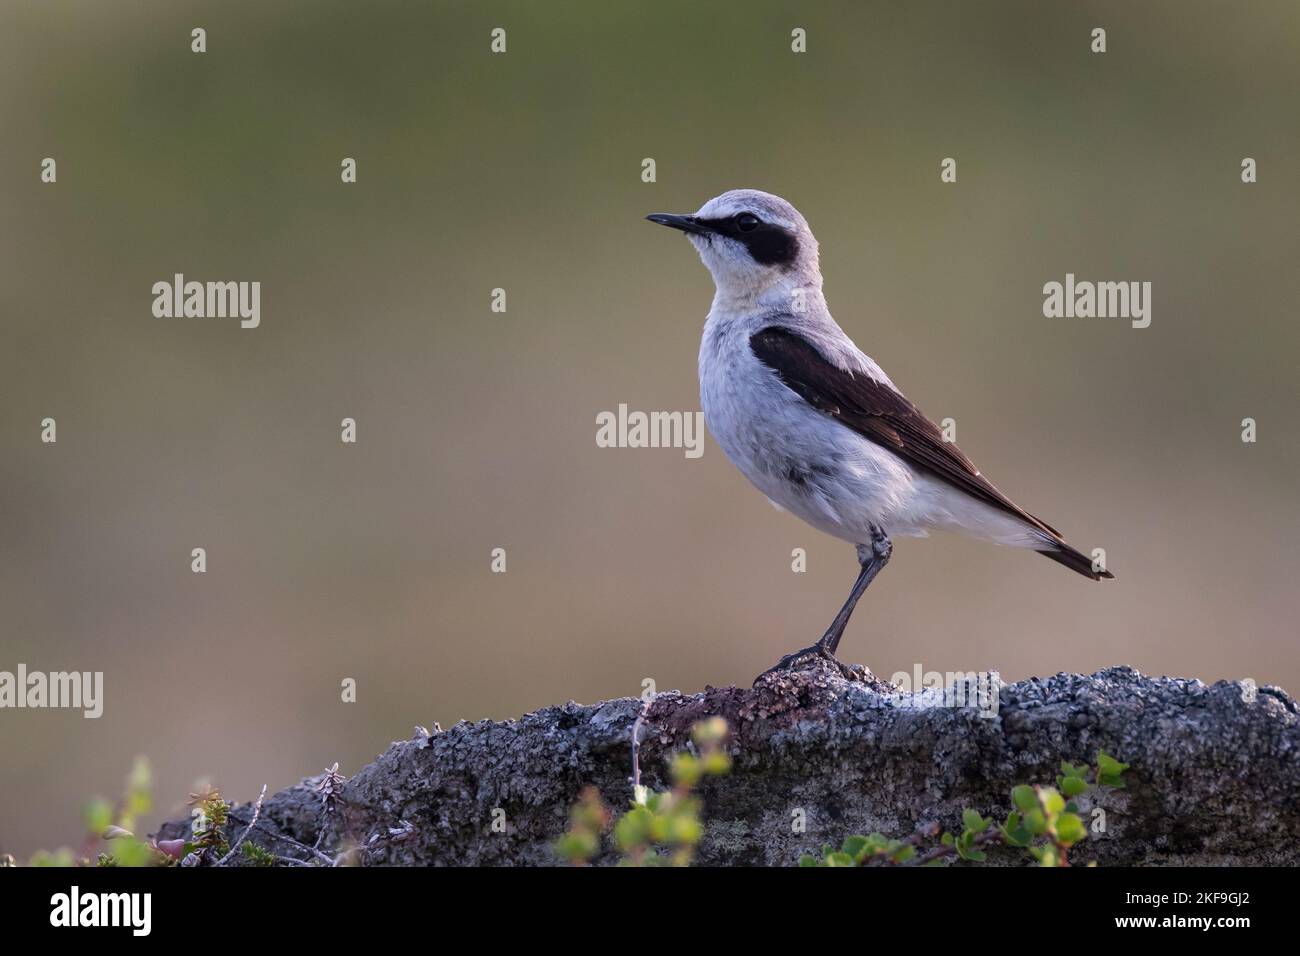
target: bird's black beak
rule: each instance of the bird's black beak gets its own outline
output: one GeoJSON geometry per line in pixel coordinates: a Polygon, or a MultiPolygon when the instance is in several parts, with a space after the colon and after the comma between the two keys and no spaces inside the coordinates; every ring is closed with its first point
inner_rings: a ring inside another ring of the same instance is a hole
{"type": "Polygon", "coordinates": [[[710,234],[710,230],[699,221],[697,217],[690,215],[662,214],[651,214],[646,217],[647,220],[688,233],[704,235],[710,234]]]}

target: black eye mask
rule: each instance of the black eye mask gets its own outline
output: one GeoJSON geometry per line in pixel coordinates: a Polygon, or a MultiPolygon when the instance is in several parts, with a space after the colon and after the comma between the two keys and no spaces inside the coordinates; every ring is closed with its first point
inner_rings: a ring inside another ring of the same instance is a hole
{"type": "Polygon", "coordinates": [[[736,217],[724,219],[698,219],[699,225],[716,234],[736,240],[744,245],[754,260],[762,265],[790,266],[798,255],[798,239],[780,226],[761,221],[753,228],[746,230],[741,229],[736,217]]]}

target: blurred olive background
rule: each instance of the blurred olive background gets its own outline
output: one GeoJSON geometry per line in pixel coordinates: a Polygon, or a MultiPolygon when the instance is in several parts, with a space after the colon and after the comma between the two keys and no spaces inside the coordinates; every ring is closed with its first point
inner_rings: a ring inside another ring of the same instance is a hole
{"type": "Polygon", "coordinates": [[[6,1],[0,8],[0,383],[0,669],[104,670],[106,712],[0,711],[0,848],[18,854],[78,841],[83,800],[116,793],[137,752],[154,761],[160,814],[174,811],[202,775],[244,800],[338,762],[349,775],[415,724],[510,717],[548,704],[714,684],[741,682],[822,633],[857,571],[852,549],[774,511],[710,442],[696,462],[676,450],[597,449],[598,411],[699,408],[695,355],[713,284],[684,238],[641,220],[650,211],[689,211],[729,187],[754,186],[788,197],[820,237],[828,300],[839,322],[933,418],[955,417],[961,446],[1001,488],[1087,550],[1104,546],[1118,581],[1096,586],[1036,556],[950,538],[905,541],[852,622],[841,653],[880,672],[998,668],[1007,679],[1128,664],[1153,674],[1254,680],[1300,690],[1297,418],[1300,6],[1278,2],[959,3],[216,3],[6,1]],[[1153,282],[1153,324],[1042,317],[1042,285],[1070,271],[1081,279],[1153,282]],[[261,280],[263,322],[153,318],[151,285],[178,272],[197,280],[261,280]],[[1089,52],[1092,27],[1107,28],[1109,53],[1089,52]],[[358,420],[357,445],[339,442],[342,417],[358,420]],[[357,158],[359,182],[340,183],[341,158],[357,158]],[[57,158],[57,185],[38,181],[43,157],[57,158]],[[43,417],[57,418],[58,444],[39,442],[43,417]],[[1244,156],[1259,161],[1258,184],[1239,181],[1244,156]],[[508,29],[508,53],[488,52],[495,26],[508,29]],[[507,549],[508,573],[489,573],[492,548],[507,549]],[[207,549],[208,573],[190,573],[191,548],[207,549]],[[808,53],[790,52],[791,28],[808,30],[808,53]],[[208,30],[208,53],[189,52],[194,26],[208,30]],[[956,158],[958,183],[940,183],[939,163],[956,158]],[[1258,443],[1239,440],[1245,416],[1258,419],[1258,443]],[[507,289],[508,313],[489,311],[494,287],[507,289]],[[343,678],[358,680],[358,702],[340,702],[343,678]],[[656,159],[658,182],[640,182],[642,158],[656,159]],[[808,573],[791,573],[795,547],[808,550],[808,573]]]}

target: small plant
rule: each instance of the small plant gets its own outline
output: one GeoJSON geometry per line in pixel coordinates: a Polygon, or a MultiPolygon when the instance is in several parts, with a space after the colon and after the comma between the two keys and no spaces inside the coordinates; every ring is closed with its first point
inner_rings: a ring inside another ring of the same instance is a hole
{"type": "Polygon", "coordinates": [[[65,847],[54,851],[37,851],[29,861],[30,866],[43,867],[99,866],[104,867],[138,867],[170,864],[175,861],[135,835],[139,818],[151,810],[151,772],[147,759],[137,757],[127,778],[123,796],[117,805],[103,798],[94,798],[83,809],[83,819],[86,835],[79,854],[65,847]]]}
{"type": "MultiPolygon", "coordinates": [[[[206,783],[190,795],[191,835],[188,839],[143,840],[135,836],[139,818],[151,810],[151,772],[146,760],[140,757],[128,776],[124,796],[117,806],[99,797],[89,802],[83,810],[87,836],[79,852],[64,847],[54,851],[37,851],[27,865],[46,867],[130,867],[153,866],[239,866],[239,856],[247,865],[272,866],[282,863],[304,866],[305,859],[281,856],[248,840],[258,821],[266,794],[265,785],[252,809],[252,815],[232,844],[231,807],[216,788],[206,783]]],[[[336,764],[326,771],[320,787],[323,815],[328,819],[342,810],[341,788],[344,782],[336,764]]],[[[348,848],[334,857],[324,853],[318,846],[309,846],[272,832],[268,835],[307,856],[312,865],[342,865],[354,848],[348,848]]],[[[19,865],[10,854],[0,854],[0,869],[19,865]]]]}
{"type": "Polygon", "coordinates": [[[975,862],[985,861],[984,846],[998,844],[1023,848],[1042,866],[1069,866],[1069,852],[1088,836],[1075,799],[1089,788],[1089,775],[1097,787],[1123,789],[1122,773],[1129,767],[1100,750],[1095,768],[1063,762],[1054,787],[1020,785],[1011,790],[1012,809],[1000,826],[970,808],[963,810],[963,828],[959,835],[943,832],[937,846],[921,853],[921,843],[939,834],[939,827],[931,823],[906,840],[890,839],[879,833],[848,837],[839,849],[825,845],[820,859],[808,854],[800,858],[800,867],[845,867],[879,865],[946,865],[954,858],[975,862]]]}
{"type": "Polygon", "coordinates": [[[876,862],[900,864],[912,859],[916,853],[916,846],[911,842],[887,838],[876,831],[866,836],[856,835],[846,838],[839,850],[827,845],[823,847],[823,858],[819,860],[809,854],[800,858],[800,866],[848,867],[869,865],[876,862]]]}
{"type": "Polygon", "coordinates": [[[219,790],[208,784],[197,792],[190,794],[192,825],[192,842],[186,846],[187,853],[191,851],[202,857],[219,858],[228,853],[229,845],[225,835],[225,830],[228,820],[229,805],[221,796],[219,790]]]}
{"type": "MultiPolygon", "coordinates": [[[[728,729],[724,719],[715,717],[697,723],[691,730],[696,753],[681,752],[674,755],[670,764],[671,790],[651,792],[639,783],[639,766],[634,755],[634,786],[632,807],[613,824],[614,839],[622,854],[620,866],[688,866],[705,831],[701,819],[702,801],[693,792],[704,777],[725,775],[730,769],[730,759],[722,748],[728,729]]],[[[600,852],[602,835],[609,829],[611,815],[594,787],[587,787],[572,810],[570,830],[553,845],[558,857],[575,865],[585,865],[600,852]]],[[[634,740],[640,724],[638,719],[634,740]]]]}
{"type": "Polygon", "coordinates": [[[269,851],[251,842],[245,842],[242,846],[242,852],[247,861],[253,866],[270,867],[275,865],[276,859],[275,855],[269,851]]]}
{"type": "Polygon", "coordinates": [[[584,866],[600,852],[602,834],[608,830],[612,816],[602,800],[598,788],[589,785],[581,791],[578,801],[572,808],[570,814],[570,828],[555,844],[555,852],[560,858],[577,866],[584,866]]]}

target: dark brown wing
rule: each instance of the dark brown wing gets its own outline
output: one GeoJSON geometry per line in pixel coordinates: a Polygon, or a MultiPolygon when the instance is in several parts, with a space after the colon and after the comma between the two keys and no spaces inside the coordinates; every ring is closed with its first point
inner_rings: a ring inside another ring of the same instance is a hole
{"type": "Polygon", "coordinates": [[[854,375],[828,362],[814,345],[792,330],[779,326],[769,326],[750,336],[750,347],[757,358],[778,374],[783,383],[819,411],[830,416],[862,436],[894,452],[910,464],[935,475],[966,494],[1027,522],[1047,534],[1063,550],[1055,551],[1045,549],[1042,553],[1088,577],[1098,577],[1089,559],[1064,543],[1058,531],[1014,504],[985,479],[954,443],[944,441],[941,430],[896,389],[865,374],[854,375]]]}

